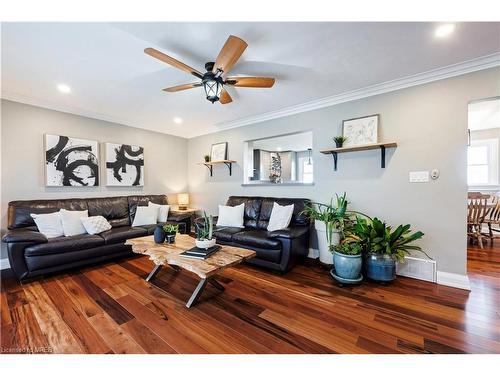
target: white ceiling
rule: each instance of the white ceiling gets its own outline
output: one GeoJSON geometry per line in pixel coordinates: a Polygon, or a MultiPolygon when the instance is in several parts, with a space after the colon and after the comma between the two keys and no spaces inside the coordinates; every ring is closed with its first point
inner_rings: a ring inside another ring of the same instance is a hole
{"type": "Polygon", "coordinates": [[[500,48],[500,23],[460,23],[453,34],[443,40],[434,37],[435,23],[169,23],[2,23],[2,97],[189,138],[223,128],[225,123],[411,75],[498,52],[500,48]],[[228,88],[234,102],[228,105],[212,104],[205,99],[203,89],[199,88],[176,93],[164,93],[161,88],[195,81],[192,76],[158,61],[143,53],[145,47],[154,47],[202,71],[205,62],[214,60],[229,34],[240,36],[249,46],[230,75],[255,75],[276,77],[277,82],[272,89],[228,88]],[[64,95],[55,89],[58,83],[68,84],[73,91],[64,95]],[[182,117],[183,124],[174,124],[173,117],[182,117]]]}
{"type": "Polygon", "coordinates": [[[500,128],[500,98],[492,98],[490,99],[484,100],[476,102],[469,104],[468,111],[468,126],[470,130],[483,130],[487,129],[500,128]]]}

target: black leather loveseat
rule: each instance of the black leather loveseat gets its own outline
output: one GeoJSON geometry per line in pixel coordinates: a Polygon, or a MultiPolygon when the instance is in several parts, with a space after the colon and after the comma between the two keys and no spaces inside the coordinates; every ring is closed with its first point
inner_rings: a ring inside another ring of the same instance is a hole
{"type": "Polygon", "coordinates": [[[247,260],[248,263],[263,267],[284,273],[289,271],[299,258],[307,256],[309,249],[310,221],[308,217],[301,213],[310,200],[304,199],[257,197],[237,196],[230,196],[226,205],[235,206],[245,203],[244,218],[244,228],[219,228],[213,233],[219,243],[255,250],[257,254],[254,258],[247,260]],[[269,232],[267,228],[274,202],[284,206],[294,204],[294,210],[290,225],[287,229],[269,232]]]}
{"type": "MultiPolygon", "coordinates": [[[[8,254],[11,267],[18,280],[25,280],[49,273],[119,257],[131,254],[131,247],[124,244],[127,239],[144,236],[151,235],[157,225],[137,227],[131,227],[135,214],[137,206],[147,206],[149,201],[159,204],[167,204],[167,197],[163,195],[147,195],[143,196],[127,196],[81,199],[43,200],[17,201],[8,202],[8,232],[3,236],[2,241],[7,244],[8,254]],[[58,211],[62,208],[69,210],[88,210],[89,216],[103,215],[113,228],[98,235],[85,234],[73,236],[52,238],[48,239],[39,232],[30,214],[35,213],[49,213],[58,211]]],[[[169,223],[178,224],[180,232],[185,233],[186,227],[189,223],[189,215],[169,213],[169,223]]]]}

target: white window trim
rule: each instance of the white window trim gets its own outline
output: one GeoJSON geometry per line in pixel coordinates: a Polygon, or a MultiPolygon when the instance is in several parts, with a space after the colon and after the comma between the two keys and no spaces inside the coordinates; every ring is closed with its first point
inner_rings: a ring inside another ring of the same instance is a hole
{"type": "MultiPolygon", "coordinates": [[[[499,162],[498,152],[499,140],[496,138],[490,138],[492,139],[471,140],[471,146],[486,146],[488,150],[488,167],[489,174],[488,179],[488,183],[481,184],[477,184],[469,185],[469,190],[473,188],[483,188],[487,187],[495,189],[499,186],[498,180],[499,162]]],[[[467,162],[467,168],[469,165],[467,162]]]]}

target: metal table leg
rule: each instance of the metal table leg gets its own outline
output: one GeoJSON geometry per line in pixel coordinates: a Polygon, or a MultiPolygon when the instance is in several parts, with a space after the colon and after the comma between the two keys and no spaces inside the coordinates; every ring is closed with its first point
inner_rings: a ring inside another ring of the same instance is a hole
{"type": "Polygon", "coordinates": [[[150,281],[154,278],[161,269],[164,266],[160,265],[156,265],[150,273],[146,278],[145,280],[149,282],[150,281]]]}
{"type": "Polygon", "coordinates": [[[186,305],[187,308],[189,308],[196,303],[199,297],[203,291],[207,283],[207,279],[201,279],[199,283],[194,291],[186,305]]]}

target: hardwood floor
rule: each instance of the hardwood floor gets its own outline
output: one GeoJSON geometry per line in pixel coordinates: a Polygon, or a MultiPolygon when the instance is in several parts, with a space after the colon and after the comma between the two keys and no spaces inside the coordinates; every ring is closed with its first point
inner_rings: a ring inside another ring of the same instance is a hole
{"type": "Polygon", "coordinates": [[[471,292],[401,277],[389,286],[366,281],[360,286],[342,288],[333,283],[326,271],[312,264],[296,266],[288,275],[281,276],[256,268],[243,265],[224,271],[217,280],[227,288],[223,293],[209,285],[197,305],[188,311],[184,305],[198,281],[187,272],[177,273],[170,269],[162,270],[152,286],[143,279],[153,266],[146,257],[138,257],[63,274],[21,286],[7,272],[2,272],[1,301],[1,352],[80,353],[500,353],[500,239],[495,247],[485,246],[484,250],[474,247],[469,248],[469,275],[472,285],[471,292]]]}

